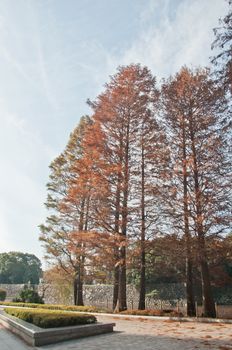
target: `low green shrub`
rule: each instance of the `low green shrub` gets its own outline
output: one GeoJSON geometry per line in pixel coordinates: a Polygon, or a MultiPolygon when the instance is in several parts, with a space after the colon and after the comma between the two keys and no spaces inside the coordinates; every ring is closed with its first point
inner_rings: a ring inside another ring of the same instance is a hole
{"type": "Polygon", "coordinates": [[[70,311],[89,312],[100,312],[102,311],[98,308],[93,306],[79,306],[65,305],[45,304],[28,303],[18,302],[3,302],[0,304],[7,306],[27,307],[32,308],[36,308],[53,310],[70,311]]]}
{"type": "Polygon", "coordinates": [[[56,310],[31,309],[7,308],[6,308],[3,310],[8,314],[16,317],[33,324],[42,328],[46,328],[61,327],[77,325],[91,324],[97,321],[94,315],[63,312],[56,310]]]}
{"type": "Polygon", "coordinates": [[[7,293],[6,292],[4,289],[0,289],[0,301],[4,301],[6,298],[7,293]]]}
{"type": "Polygon", "coordinates": [[[18,302],[39,304],[43,304],[44,303],[43,299],[38,293],[36,290],[26,287],[24,287],[24,289],[20,291],[20,293],[18,297],[14,299],[13,298],[13,302],[18,302]]]}

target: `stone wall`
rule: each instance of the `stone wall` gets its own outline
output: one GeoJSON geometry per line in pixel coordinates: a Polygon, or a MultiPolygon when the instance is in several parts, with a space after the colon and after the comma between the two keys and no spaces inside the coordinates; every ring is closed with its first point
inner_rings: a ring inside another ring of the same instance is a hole
{"type": "MultiPolygon", "coordinates": [[[[161,284],[156,286],[157,293],[157,297],[155,300],[151,297],[146,297],[146,309],[161,309],[174,308],[178,309],[185,314],[186,310],[186,303],[183,297],[185,289],[183,284],[161,284]]],[[[112,309],[112,305],[113,285],[102,285],[98,284],[96,285],[85,285],[83,290],[84,292],[84,304],[112,309]]],[[[41,284],[39,285],[34,285],[34,289],[38,290],[39,294],[44,296],[45,303],[52,304],[66,304],[72,305],[73,303],[72,291],[69,286],[59,285],[51,285],[41,284]]],[[[24,284],[0,284],[0,289],[6,290],[7,294],[6,300],[10,301],[17,296],[24,287],[24,284]]],[[[138,305],[138,300],[139,294],[137,289],[131,285],[127,285],[127,303],[128,309],[136,309],[138,305]]],[[[232,318],[232,306],[228,305],[216,305],[218,318],[232,318]]],[[[198,316],[200,316],[202,312],[200,305],[198,308],[198,316]]]]}
{"type": "MultiPolygon", "coordinates": [[[[105,285],[97,284],[95,285],[85,285],[83,288],[84,303],[87,305],[100,306],[111,309],[112,305],[113,285],[105,285]]],[[[52,304],[73,304],[73,298],[71,286],[59,285],[51,285],[41,284],[39,285],[34,285],[34,287],[44,298],[45,303],[52,304]]],[[[157,288],[158,294],[156,301],[152,298],[146,298],[146,304],[148,308],[159,307],[166,307],[175,306],[177,299],[180,299],[184,292],[184,288],[182,284],[169,285],[165,285],[160,284],[157,288]]],[[[24,284],[0,284],[0,288],[5,289],[7,293],[7,300],[11,300],[16,297],[24,287],[24,284]]],[[[137,307],[139,296],[138,290],[132,285],[127,285],[127,296],[128,308],[132,309],[137,307]]]]}
{"type": "MultiPolygon", "coordinates": [[[[95,285],[84,285],[83,290],[83,294],[84,304],[88,305],[97,306],[101,306],[107,308],[111,308],[112,304],[113,286],[111,285],[102,285],[99,284],[95,285]]],[[[59,304],[73,304],[73,298],[72,291],[67,286],[53,285],[40,285],[38,290],[41,295],[44,294],[44,299],[45,303],[52,304],[54,303],[59,304]]],[[[138,292],[134,286],[128,285],[127,288],[127,296],[129,306],[136,304],[138,301],[138,292]]]]}
{"type": "Polygon", "coordinates": [[[17,296],[18,296],[19,292],[23,289],[24,285],[25,284],[0,284],[0,289],[2,289],[6,290],[7,294],[6,299],[6,301],[10,301],[17,296]]]}

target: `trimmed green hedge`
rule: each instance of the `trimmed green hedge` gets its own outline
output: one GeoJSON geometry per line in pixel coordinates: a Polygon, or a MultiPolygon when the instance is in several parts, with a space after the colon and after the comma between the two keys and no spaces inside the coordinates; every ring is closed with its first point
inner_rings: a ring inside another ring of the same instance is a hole
{"type": "Polygon", "coordinates": [[[64,305],[44,304],[27,303],[17,302],[2,302],[1,305],[10,306],[24,307],[33,308],[45,309],[54,310],[70,311],[89,312],[100,312],[101,310],[96,307],[90,306],[78,306],[64,305]]]}
{"type": "MultiPolygon", "coordinates": [[[[9,306],[25,307],[30,308],[36,308],[50,310],[72,311],[81,312],[99,313],[103,312],[108,313],[112,313],[112,311],[110,310],[99,309],[99,308],[92,306],[78,306],[64,305],[42,304],[24,303],[16,302],[18,303],[12,302],[1,302],[2,305],[9,306]]],[[[130,315],[153,316],[163,316],[178,317],[182,317],[183,315],[182,313],[172,309],[168,309],[160,310],[156,309],[150,310],[138,310],[134,309],[136,310],[128,310],[117,313],[120,314],[130,315]]]]}
{"type": "Polygon", "coordinates": [[[62,312],[55,310],[31,309],[5,308],[4,311],[8,314],[16,317],[40,327],[43,328],[63,327],[67,326],[80,325],[96,323],[96,317],[93,315],[73,313],[66,312],[62,312]]]}

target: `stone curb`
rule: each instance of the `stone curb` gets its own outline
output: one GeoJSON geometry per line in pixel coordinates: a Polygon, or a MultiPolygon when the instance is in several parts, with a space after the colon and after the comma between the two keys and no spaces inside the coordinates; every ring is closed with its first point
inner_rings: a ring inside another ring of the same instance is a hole
{"type": "Polygon", "coordinates": [[[113,314],[107,313],[93,313],[94,315],[99,316],[103,316],[117,318],[131,318],[136,320],[140,319],[149,320],[169,320],[181,322],[190,322],[209,323],[221,323],[232,324],[232,320],[228,319],[215,319],[211,318],[195,317],[179,317],[159,316],[155,316],[135,315],[131,315],[112,313],[113,314]]]}
{"type": "MultiPolygon", "coordinates": [[[[131,318],[137,320],[135,319],[154,320],[171,320],[181,322],[189,322],[210,323],[219,323],[232,324],[232,319],[222,319],[214,318],[216,319],[211,318],[195,317],[179,317],[159,316],[155,316],[135,315],[130,315],[114,313],[98,313],[88,312],[96,316],[104,316],[120,318],[131,318]]],[[[5,306],[0,304],[0,309],[8,307],[15,308],[17,308],[17,306],[5,306]]],[[[87,312],[75,311],[68,311],[70,312],[87,313],[87,312]]]]}
{"type": "Polygon", "coordinates": [[[85,325],[63,327],[44,329],[31,324],[24,321],[8,315],[4,311],[0,311],[0,322],[4,327],[20,337],[28,344],[32,346],[39,346],[51,344],[66,340],[76,339],[89,336],[112,332],[115,325],[115,323],[100,323],[85,325]]]}

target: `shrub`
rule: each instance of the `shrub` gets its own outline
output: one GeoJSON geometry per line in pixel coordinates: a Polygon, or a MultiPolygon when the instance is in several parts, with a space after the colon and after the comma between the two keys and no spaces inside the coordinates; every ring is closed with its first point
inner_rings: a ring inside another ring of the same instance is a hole
{"type": "Polygon", "coordinates": [[[172,310],[169,314],[169,316],[174,317],[184,317],[184,314],[179,311],[179,312],[175,310],[172,310]]]}
{"type": "Polygon", "coordinates": [[[25,307],[36,308],[53,310],[70,311],[89,312],[100,312],[101,310],[96,307],[92,306],[80,306],[64,305],[44,304],[29,303],[17,302],[3,302],[2,304],[6,306],[12,306],[25,307]]]}
{"type": "Polygon", "coordinates": [[[0,290],[0,301],[4,301],[5,299],[7,294],[5,290],[1,289],[0,290]]]}
{"type": "Polygon", "coordinates": [[[25,288],[20,292],[19,297],[18,297],[14,299],[13,298],[13,302],[22,302],[39,304],[43,304],[44,302],[42,298],[38,293],[38,292],[32,289],[26,288],[25,288]]]}
{"type": "Polygon", "coordinates": [[[131,315],[148,316],[164,316],[164,314],[163,310],[139,310],[133,309],[135,310],[129,310],[121,311],[120,314],[131,315]]]}
{"type": "Polygon", "coordinates": [[[151,299],[157,299],[159,294],[157,290],[152,290],[151,292],[146,294],[146,298],[147,297],[151,299]]]}
{"type": "Polygon", "coordinates": [[[33,324],[42,328],[46,328],[61,327],[77,325],[91,324],[97,321],[95,315],[82,314],[66,312],[62,312],[55,310],[31,309],[26,309],[28,310],[16,308],[5,308],[4,311],[10,315],[17,317],[25,321],[33,324]]]}

